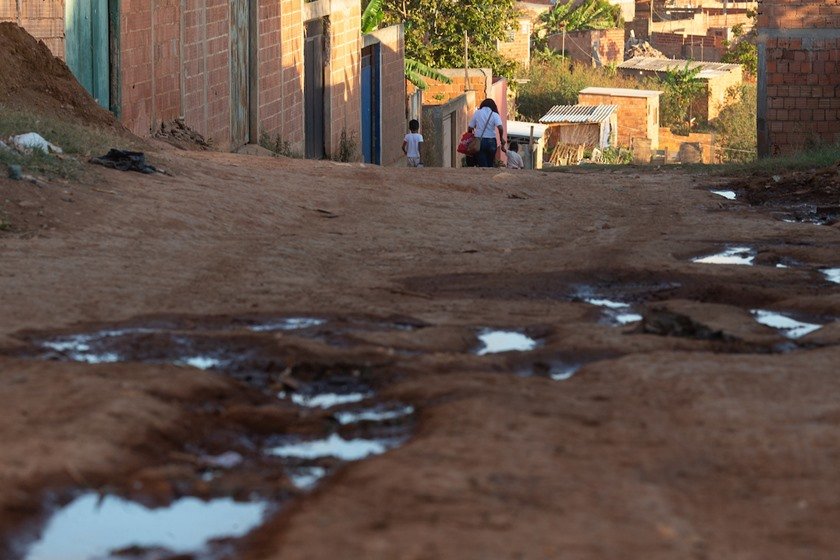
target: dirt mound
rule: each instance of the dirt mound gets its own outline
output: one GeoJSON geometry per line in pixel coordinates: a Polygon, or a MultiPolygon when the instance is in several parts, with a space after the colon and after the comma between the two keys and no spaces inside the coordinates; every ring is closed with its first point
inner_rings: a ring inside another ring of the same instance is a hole
{"type": "Polygon", "coordinates": [[[834,166],[820,169],[789,173],[784,175],[772,175],[765,173],[758,173],[731,183],[730,188],[735,191],[751,205],[778,205],[811,204],[825,206],[840,206],[840,164],[834,166]]]}
{"type": "Polygon", "coordinates": [[[70,118],[88,124],[122,128],[112,114],[100,107],[88,92],[78,83],[65,63],[54,56],[44,43],[38,41],[15,23],[0,23],[0,104],[10,108],[26,110],[38,113],[70,118]]]}

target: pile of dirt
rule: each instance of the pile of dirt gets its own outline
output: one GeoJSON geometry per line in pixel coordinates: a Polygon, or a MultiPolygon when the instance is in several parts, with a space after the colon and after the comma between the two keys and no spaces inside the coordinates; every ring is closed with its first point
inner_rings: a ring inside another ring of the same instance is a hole
{"type": "Polygon", "coordinates": [[[113,115],[99,106],[89,93],[78,83],[65,63],[54,56],[44,43],[37,40],[16,24],[3,21],[0,25],[0,105],[15,109],[68,118],[90,125],[122,128],[113,115]]]}
{"type": "Polygon", "coordinates": [[[205,138],[199,133],[190,128],[181,117],[173,120],[162,122],[159,129],[153,137],[163,140],[172,145],[185,150],[212,150],[213,148],[211,141],[205,138]]]}
{"type": "Polygon", "coordinates": [[[730,184],[730,188],[739,194],[742,199],[753,205],[785,205],[808,204],[823,206],[840,206],[840,163],[837,165],[820,169],[797,172],[781,175],[773,175],[766,173],[756,173],[746,178],[739,179],[730,184]]]}

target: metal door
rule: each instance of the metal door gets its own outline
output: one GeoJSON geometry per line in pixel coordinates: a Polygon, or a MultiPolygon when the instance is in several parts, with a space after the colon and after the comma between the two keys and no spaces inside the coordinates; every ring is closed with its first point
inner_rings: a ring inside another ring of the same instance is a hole
{"type": "Polygon", "coordinates": [[[361,99],[362,131],[362,149],[365,163],[380,164],[381,147],[380,116],[380,88],[379,53],[380,45],[376,44],[366,47],[362,50],[361,69],[361,99]]]}
{"type": "Polygon", "coordinates": [[[103,107],[108,109],[110,105],[109,40],[109,27],[108,0],[65,0],[65,55],[66,63],[78,81],[97,101],[103,107]]]}
{"type": "Polygon", "coordinates": [[[304,60],[304,100],[305,122],[305,154],[308,159],[323,159],[325,154],[324,82],[324,27],[322,19],[306,22],[305,31],[304,60]]]}
{"type": "Polygon", "coordinates": [[[235,149],[247,143],[249,138],[249,55],[249,0],[231,0],[230,35],[230,79],[231,143],[235,149]]]}

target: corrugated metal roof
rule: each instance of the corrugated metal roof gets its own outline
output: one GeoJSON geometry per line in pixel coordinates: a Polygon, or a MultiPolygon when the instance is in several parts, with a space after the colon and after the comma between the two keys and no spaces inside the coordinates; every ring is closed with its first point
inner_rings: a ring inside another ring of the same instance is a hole
{"type": "Polygon", "coordinates": [[[653,90],[649,90],[626,88],[587,87],[579,92],[582,94],[603,95],[607,96],[628,97],[657,97],[663,94],[663,91],[653,90]]]}
{"type": "Polygon", "coordinates": [[[687,64],[690,69],[701,67],[700,77],[714,77],[741,68],[738,64],[721,63],[717,62],[694,61],[675,59],[667,59],[648,57],[635,57],[616,66],[621,69],[660,72],[665,72],[674,69],[684,69],[687,64]]]}
{"type": "Polygon", "coordinates": [[[558,105],[551,108],[544,116],[538,120],[542,123],[572,123],[593,124],[600,123],[608,119],[618,109],[618,105],[558,105]]]}
{"type": "Polygon", "coordinates": [[[530,136],[531,127],[533,127],[535,139],[543,137],[548,126],[545,124],[534,123],[508,120],[506,129],[508,136],[526,137],[530,136]]]}

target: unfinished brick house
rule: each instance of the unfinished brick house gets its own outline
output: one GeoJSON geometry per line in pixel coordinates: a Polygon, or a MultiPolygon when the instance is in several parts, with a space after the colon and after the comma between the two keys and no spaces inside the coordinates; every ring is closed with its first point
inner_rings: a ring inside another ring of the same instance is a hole
{"type": "Polygon", "coordinates": [[[624,60],[624,30],[620,28],[610,29],[578,31],[563,33],[553,34],[547,37],[548,47],[555,51],[562,52],[565,47],[565,54],[573,60],[595,67],[619,63],[624,60]]]}
{"type": "Polygon", "coordinates": [[[760,156],[790,153],[814,144],[840,142],[840,0],[762,0],[759,7],[758,82],[758,150],[760,156]]]}
{"type": "Polygon", "coordinates": [[[382,97],[395,95],[405,103],[402,66],[403,42],[402,31],[383,33],[364,43],[360,31],[360,1],[354,0],[40,0],[2,1],[0,20],[16,22],[49,46],[55,55],[65,60],[80,82],[138,136],[151,134],[165,121],[183,117],[187,125],[209,138],[221,149],[236,149],[267,134],[287,142],[291,151],[314,159],[336,155],[343,132],[364,147],[371,162],[388,163],[395,155],[380,152],[385,142],[374,135],[393,127],[404,128],[404,110],[396,112],[382,97]],[[369,121],[363,127],[363,112],[369,121]]]}

